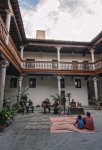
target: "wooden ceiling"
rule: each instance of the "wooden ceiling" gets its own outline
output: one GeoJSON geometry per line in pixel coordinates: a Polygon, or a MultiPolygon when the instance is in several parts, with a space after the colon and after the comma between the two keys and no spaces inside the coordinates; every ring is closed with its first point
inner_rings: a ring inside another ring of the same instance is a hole
{"type": "Polygon", "coordinates": [[[13,39],[14,42],[18,50],[20,50],[20,47],[21,45],[25,45],[25,47],[24,51],[31,51],[40,52],[38,51],[47,52],[56,52],[56,46],[61,46],[61,53],[75,53],[79,54],[80,53],[84,55],[90,53],[89,49],[90,51],[93,48],[95,48],[95,54],[101,54],[102,52],[102,32],[101,32],[93,39],[89,42],[85,42],[71,41],[51,40],[53,39],[48,40],[48,39],[43,40],[35,39],[27,39],[26,37],[24,28],[23,23],[19,6],[18,0],[0,0],[0,13],[5,23],[6,19],[6,10],[9,9],[9,5],[12,11],[11,23],[10,30],[10,34],[13,39]]]}
{"type": "Polygon", "coordinates": [[[12,37],[14,42],[18,49],[19,51],[19,47],[21,44],[22,46],[25,39],[26,38],[23,24],[21,15],[19,7],[18,0],[8,0],[10,1],[6,0],[0,0],[0,14],[5,24],[6,20],[6,16],[7,14],[6,10],[10,9],[8,8],[11,7],[12,14],[11,18],[10,33],[11,37],[12,37]]]}

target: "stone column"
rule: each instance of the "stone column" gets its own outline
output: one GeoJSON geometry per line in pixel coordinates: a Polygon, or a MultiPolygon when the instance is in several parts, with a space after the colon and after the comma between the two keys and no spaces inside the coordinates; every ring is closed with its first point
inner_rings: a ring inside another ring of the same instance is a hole
{"type": "Polygon", "coordinates": [[[1,63],[0,76],[0,110],[2,110],[4,97],[5,81],[6,75],[6,69],[8,65],[8,63],[9,62],[5,61],[1,63]]]}
{"type": "Polygon", "coordinates": [[[23,75],[20,75],[18,79],[18,92],[17,103],[19,103],[21,94],[22,83],[23,79],[23,75]]]}
{"type": "Polygon", "coordinates": [[[11,18],[11,14],[10,10],[7,10],[6,22],[6,26],[8,33],[5,40],[5,41],[8,46],[9,40],[9,36],[10,26],[11,18]]]}
{"type": "Polygon", "coordinates": [[[21,50],[21,58],[23,61],[23,56],[24,46],[20,46],[21,50]]]}
{"type": "Polygon", "coordinates": [[[57,49],[57,56],[58,66],[59,71],[60,69],[60,51],[61,47],[56,47],[57,49]]]}
{"type": "Polygon", "coordinates": [[[61,95],[61,76],[57,76],[58,84],[58,94],[61,95]]]}
{"type": "Polygon", "coordinates": [[[90,53],[91,51],[91,55],[93,66],[93,70],[95,70],[95,68],[94,61],[95,63],[94,52],[96,50],[92,49],[91,49],[90,53]]]}
{"type": "Polygon", "coordinates": [[[97,82],[97,78],[95,76],[93,79],[94,82],[94,86],[95,98],[98,99],[98,91],[97,82]]]}
{"type": "MultiPolygon", "coordinates": [[[[21,54],[20,52],[21,56],[21,59],[24,60],[23,54],[24,50],[24,46],[20,46],[21,50],[21,54]]],[[[21,60],[21,67],[23,67],[23,62],[21,60]]]]}

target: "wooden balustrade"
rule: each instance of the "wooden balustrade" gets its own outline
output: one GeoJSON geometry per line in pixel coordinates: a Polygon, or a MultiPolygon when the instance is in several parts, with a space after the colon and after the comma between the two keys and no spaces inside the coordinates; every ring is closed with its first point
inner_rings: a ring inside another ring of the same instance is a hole
{"type": "MultiPolygon", "coordinates": [[[[23,68],[39,69],[58,69],[58,67],[56,66],[58,66],[55,62],[55,64],[51,61],[23,61],[23,68]]],[[[63,70],[83,70],[92,71],[93,69],[93,63],[88,63],[85,67],[85,64],[81,62],[79,64],[79,61],[76,65],[76,69],[72,62],[60,62],[60,69],[63,70]]]]}
{"type": "MultiPolygon", "coordinates": [[[[19,64],[20,66],[21,64],[21,60],[16,47],[11,37],[10,36],[9,34],[9,40],[8,47],[9,47],[8,51],[12,54],[15,59],[19,64]]],[[[1,16],[0,17],[0,35],[5,42],[6,35],[7,37],[8,32],[5,25],[1,16]]]]}
{"type": "Polygon", "coordinates": [[[1,16],[0,17],[0,35],[4,41],[6,37],[6,36],[8,33],[8,32],[5,25],[1,16]]]}
{"type": "Polygon", "coordinates": [[[100,69],[102,68],[102,59],[101,59],[95,62],[95,70],[100,69]]]}
{"type": "Polygon", "coordinates": [[[11,37],[9,35],[9,41],[8,46],[10,50],[10,54],[11,52],[12,54],[16,60],[19,64],[20,66],[21,64],[21,59],[18,52],[16,47],[11,37]]]}

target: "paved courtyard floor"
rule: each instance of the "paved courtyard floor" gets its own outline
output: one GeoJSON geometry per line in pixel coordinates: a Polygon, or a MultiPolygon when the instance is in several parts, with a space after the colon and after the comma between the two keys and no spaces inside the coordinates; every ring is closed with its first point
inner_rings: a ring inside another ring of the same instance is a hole
{"type": "Polygon", "coordinates": [[[32,114],[19,115],[15,117],[12,124],[8,127],[1,133],[0,134],[0,150],[102,150],[102,111],[100,111],[90,110],[92,116],[93,116],[95,124],[95,126],[98,131],[99,132],[91,133],[79,133],[75,132],[65,133],[55,133],[51,134],[49,129],[47,128],[34,129],[26,128],[30,121],[34,120],[35,117],[35,123],[38,115],[42,120],[47,119],[47,123],[50,116],[55,116],[52,114],[47,114],[45,115],[40,112],[36,111],[32,114]]]}

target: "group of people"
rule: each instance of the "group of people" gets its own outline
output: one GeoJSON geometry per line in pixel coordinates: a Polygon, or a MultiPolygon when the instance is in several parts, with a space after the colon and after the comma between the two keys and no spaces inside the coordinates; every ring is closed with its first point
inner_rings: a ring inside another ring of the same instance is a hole
{"type": "Polygon", "coordinates": [[[44,108],[44,112],[46,115],[46,109],[48,109],[49,114],[51,110],[51,106],[55,107],[54,108],[54,114],[59,114],[60,115],[63,110],[65,114],[65,106],[66,100],[67,99],[63,98],[63,102],[62,103],[64,104],[60,104],[59,101],[60,100],[55,100],[54,104],[52,106],[51,104],[49,100],[49,99],[46,98],[42,103],[42,107],[44,108]]]}
{"type": "Polygon", "coordinates": [[[78,115],[78,117],[77,117],[75,122],[74,125],[78,127],[80,129],[84,129],[85,128],[89,130],[93,130],[94,128],[94,122],[92,117],[91,116],[90,112],[87,112],[85,117],[80,116],[82,115],[78,115]]]}
{"type": "Polygon", "coordinates": [[[19,102],[19,110],[18,111],[24,114],[25,108],[27,113],[28,113],[29,109],[30,107],[33,114],[34,110],[33,102],[29,99],[25,104],[22,98],[19,102]]]}

